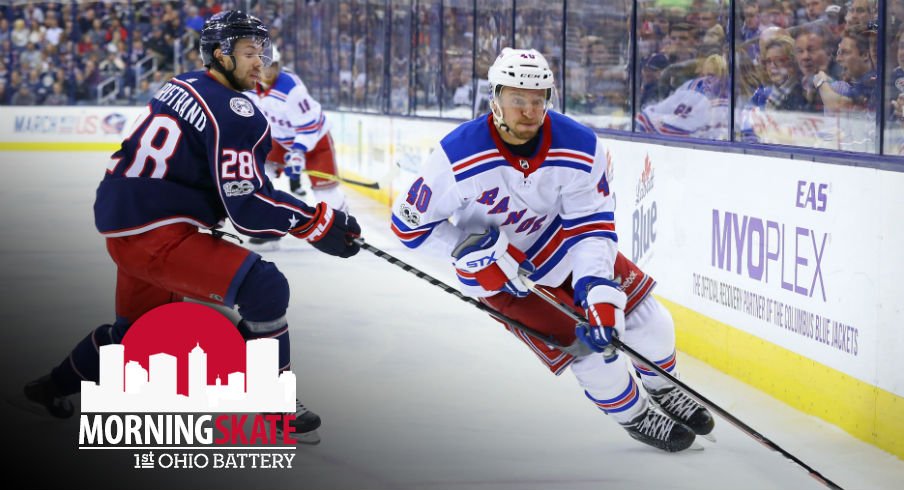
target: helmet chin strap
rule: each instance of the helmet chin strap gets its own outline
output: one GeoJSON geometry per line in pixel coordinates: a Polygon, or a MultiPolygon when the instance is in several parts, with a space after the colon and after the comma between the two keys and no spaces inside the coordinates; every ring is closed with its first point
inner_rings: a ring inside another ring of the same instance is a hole
{"type": "Polygon", "coordinates": [[[510,135],[515,136],[508,125],[505,122],[503,117],[501,108],[499,108],[498,104],[495,99],[490,102],[491,110],[493,114],[493,118],[494,124],[498,130],[506,133],[510,135]]]}
{"type": "MultiPolygon", "coordinates": [[[[504,120],[501,109],[498,104],[495,98],[490,101],[490,106],[493,117],[493,121],[498,130],[506,133],[516,138],[518,138],[504,120]]],[[[541,127],[544,121],[549,108],[549,102],[547,102],[543,115],[541,117],[541,127]]]]}
{"type": "Polygon", "coordinates": [[[234,75],[237,64],[234,55],[227,55],[231,58],[233,65],[233,70],[228,70],[219,62],[218,58],[214,57],[211,64],[211,68],[221,73],[226,79],[234,90],[241,92],[245,90],[244,88],[240,86],[234,75]]]}

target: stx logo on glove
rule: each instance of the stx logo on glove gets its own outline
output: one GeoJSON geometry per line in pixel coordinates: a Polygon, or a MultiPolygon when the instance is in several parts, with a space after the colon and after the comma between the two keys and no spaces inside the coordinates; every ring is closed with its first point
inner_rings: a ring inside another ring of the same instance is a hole
{"type": "Polygon", "coordinates": [[[521,297],[525,296],[530,292],[519,276],[521,270],[528,274],[534,271],[534,267],[527,259],[524,253],[509,243],[509,239],[496,228],[491,228],[482,233],[472,234],[458,245],[451,255],[455,260],[454,264],[460,281],[469,286],[479,286],[488,291],[501,291],[521,297]]]}
{"type": "Polygon", "coordinates": [[[475,260],[469,261],[466,263],[467,267],[474,268],[480,268],[485,267],[495,262],[496,262],[495,251],[489,255],[475,260]]]}

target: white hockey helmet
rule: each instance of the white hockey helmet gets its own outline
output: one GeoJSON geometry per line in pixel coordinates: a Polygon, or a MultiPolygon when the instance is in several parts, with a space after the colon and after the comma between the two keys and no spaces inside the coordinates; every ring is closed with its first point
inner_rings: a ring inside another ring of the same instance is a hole
{"type": "Polygon", "coordinates": [[[488,71],[488,80],[491,86],[493,97],[497,96],[502,86],[529,89],[547,89],[547,100],[551,97],[554,86],[554,77],[544,56],[534,49],[515,49],[506,47],[502,51],[488,71]]]}
{"type": "Polygon", "coordinates": [[[490,103],[494,123],[499,130],[510,134],[514,134],[504,118],[504,114],[499,97],[502,87],[509,87],[545,91],[545,108],[541,119],[545,119],[547,111],[552,107],[555,96],[555,87],[553,74],[544,56],[534,49],[522,49],[504,48],[488,71],[488,79],[491,88],[490,103]]]}

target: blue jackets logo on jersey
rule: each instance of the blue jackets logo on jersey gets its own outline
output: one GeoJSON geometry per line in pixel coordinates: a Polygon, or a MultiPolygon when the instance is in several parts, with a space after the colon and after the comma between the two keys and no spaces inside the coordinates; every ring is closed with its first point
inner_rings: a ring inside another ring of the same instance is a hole
{"type": "Polygon", "coordinates": [[[250,117],[254,115],[254,109],[252,104],[249,100],[239,97],[235,97],[230,100],[230,108],[237,114],[244,117],[250,117]]]}

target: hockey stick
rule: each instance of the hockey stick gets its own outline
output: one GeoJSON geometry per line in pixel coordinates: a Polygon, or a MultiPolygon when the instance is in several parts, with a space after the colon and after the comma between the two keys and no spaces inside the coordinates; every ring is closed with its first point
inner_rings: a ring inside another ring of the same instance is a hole
{"type": "Polygon", "coordinates": [[[575,348],[563,346],[554,338],[525,325],[498,312],[487,305],[464,295],[456,289],[384,251],[367,243],[361,237],[353,240],[365,250],[407,271],[465,302],[470,304],[487,313],[494,318],[535,338],[544,342],[549,345],[565,352],[571,351],[575,348]]]}
{"type": "MultiPolygon", "coordinates": [[[[611,345],[620,350],[636,361],[649,367],[661,376],[665,378],[701,404],[720,415],[736,427],[765,446],[779,453],[807,470],[810,476],[826,486],[835,490],[844,490],[839,486],[811,467],[734,416],[697,392],[668,372],[650,361],[616,337],[611,340],[611,345]]],[[[576,313],[566,305],[562,303],[553,295],[522,276],[522,280],[528,285],[529,289],[553,306],[579,323],[589,323],[585,317],[576,313]]]]}
{"type": "Polygon", "coordinates": [[[327,173],[314,170],[305,169],[302,172],[314,177],[341,182],[343,183],[374,189],[380,189],[380,184],[377,182],[367,182],[350,179],[327,173]]]}
{"type": "MultiPolygon", "coordinates": [[[[807,470],[810,476],[833,490],[844,490],[836,484],[808,465],[720,407],[695,391],[687,385],[616,338],[614,338],[611,344],[638,362],[646,365],[702,404],[720,415],[743,432],[765,446],[779,453],[807,470]]],[[[558,349],[565,351],[566,347],[562,346],[558,341],[500,313],[480,302],[464,295],[454,288],[374,246],[367,243],[360,237],[354,241],[364,249],[447,292],[487,313],[491,316],[558,349]]],[[[539,288],[532,282],[525,279],[525,283],[529,285],[530,290],[577,322],[587,323],[587,320],[562,303],[549,292],[539,288]]]]}

